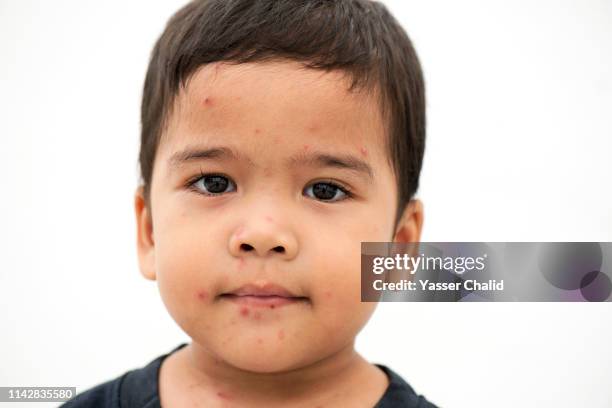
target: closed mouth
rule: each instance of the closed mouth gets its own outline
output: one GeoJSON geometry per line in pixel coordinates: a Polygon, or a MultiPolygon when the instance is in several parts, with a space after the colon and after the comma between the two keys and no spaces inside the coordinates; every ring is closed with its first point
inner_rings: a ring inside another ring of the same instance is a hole
{"type": "Polygon", "coordinates": [[[279,306],[308,302],[308,297],[292,296],[264,295],[240,294],[227,293],[220,295],[220,298],[244,305],[261,306],[266,306],[272,308],[279,306]]]}

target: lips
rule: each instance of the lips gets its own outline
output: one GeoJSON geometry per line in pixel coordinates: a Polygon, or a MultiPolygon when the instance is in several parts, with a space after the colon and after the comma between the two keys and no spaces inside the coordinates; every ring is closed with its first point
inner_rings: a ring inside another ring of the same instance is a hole
{"type": "Polygon", "coordinates": [[[238,296],[275,296],[289,298],[298,297],[285,288],[279,285],[271,283],[261,285],[249,284],[242,286],[236,290],[229,293],[238,296]]]}
{"type": "Polygon", "coordinates": [[[274,307],[307,301],[308,297],[298,296],[282,286],[271,283],[261,285],[249,284],[240,287],[234,291],[222,294],[221,298],[245,305],[274,307]]]}

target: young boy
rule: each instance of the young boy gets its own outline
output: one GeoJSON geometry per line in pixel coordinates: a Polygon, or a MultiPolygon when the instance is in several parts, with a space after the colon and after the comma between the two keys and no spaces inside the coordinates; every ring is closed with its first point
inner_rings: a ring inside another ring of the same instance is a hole
{"type": "Polygon", "coordinates": [[[365,0],[206,0],[191,2],[173,16],[154,48],[143,88],[140,162],[143,182],[135,194],[139,264],[144,277],[158,282],[161,297],[174,321],[193,339],[139,368],[80,394],[64,406],[70,407],[433,407],[389,367],[367,361],[354,350],[354,340],[375,309],[376,303],[360,302],[360,254],[362,241],[418,242],[424,217],[421,203],[415,198],[424,149],[425,129],[424,85],[420,65],[409,38],[382,4],[365,0]]]}

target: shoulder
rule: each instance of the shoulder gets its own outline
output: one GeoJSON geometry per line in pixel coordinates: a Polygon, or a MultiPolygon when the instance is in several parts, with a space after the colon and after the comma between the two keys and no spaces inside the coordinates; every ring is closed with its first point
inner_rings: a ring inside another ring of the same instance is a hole
{"type": "Polygon", "coordinates": [[[398,407],[409,408],[437,408],[437,406],[428,401],[423,395],[417,394],[411,386],[398,374],[387,366],[380,364],[375,364],[387,374],[389,381],[389,385],[385,393],[381,399],[374,408],[394,408],[398,407]]]}
{"type": "Polygon", "coordinates": [[[80,393],[62,405],[61,408],[101,407],[102,408],[119,407],[119,391],[121,384],[128,373],[126,373],[121,376],[112,380],[100,384],[94,387],[80,393]]]}
{"type": "Polygon", "coordinates": [[[170,352],[160,356],[149,362],[146,366],[126,372],[118,377],[95,386],[78,394],[68,401],[61,405],[61,408],[87,408],[91,407],[102,408],[128,408],[132,407],[147,408],[159,408],[158,377],[161,364],[164,359],[170,354],[186,345],[182,344],[170,352]]]}

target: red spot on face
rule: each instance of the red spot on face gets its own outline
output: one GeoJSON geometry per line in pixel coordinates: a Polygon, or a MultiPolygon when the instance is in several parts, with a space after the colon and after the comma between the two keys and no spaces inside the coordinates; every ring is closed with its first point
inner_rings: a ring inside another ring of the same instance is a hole
{"type": "Polygon", "coordinates": [[[269,306],[270,309],[274,309],[275,307],[275,305],[273,304],[269,306]]]}
{"type": "Polygon", "coordinates": [[[273,222],[273,218],[270,216],[265,216],[265,220],[269,222],[273,222]]]}
{"type": "Polygon", "coordinates": [[[213,102],[211,97],[206,97],[203,102],[205,106],[212,106],[213,102]]]}
{"type": "Polygon", "coordinates": [[[260,129],[257,129],[257,127],[254,131],[255,134],[259,134],[260,133],[260,129]]]}
{"type": "Polygon", "coordinates": [[[331,298],[332,294],[332,291],[331,290],[327,290],[326,292],[325,290],[325,295],[327,298],[331,298]]]}
{"type": "Polygon", "coordinates": [[[240,226],[236,232],[236,237],[239,238],[243,235],[244,231],[244,227],[242,225],[241,228],[240,226]]]}
{"type": "Polygon", "coordinates": [[[216,393],[219,398],[227,400],[231,399],[231,397],[227,394],[219,391],[216,393]]]}
{"type": "Polygon", "coordinates": [[[263,342],[264,341],[260,338],[258,338],[257,341],[258,344],[262,344],[263,342]]]}
{"type": "Polygon", "coordinates": [[[360,151],[363,156],[366,158],[368,153],[366,148],[362,146],[361,148],[360,146],[360,151]]]}
{"type": "Polygon", "coordinates": [[[208,296],[208,294],[206,290],[201,290],[197,292],[197,296],[199,300],[205,300],[208,296]]]}
{"type": "Polygon", "coordinates": [[[243,316],[248,316],[250,312],[248,308],[246,307],[242,307],[240,310],[240,314],[243,316]]]}
{"type": "Polygon", "coordinates": [[[311,132],[315,132],[318,128],[318,126],[314,124],[309,126],[308,126],[307,130],[311,132]]]}
{"type": "Polygon", "coordinates": [[[281,330],[279,330],[278,334],[278,338],[279,340],[283,340],[285,336],[284,332],[281,328],[281,330]]]}
{"type": "Polygon", "coordinates": [[[310,146],[308,144],[304,144],[303,147],[304,150],[308,150],[310,146]]]}

